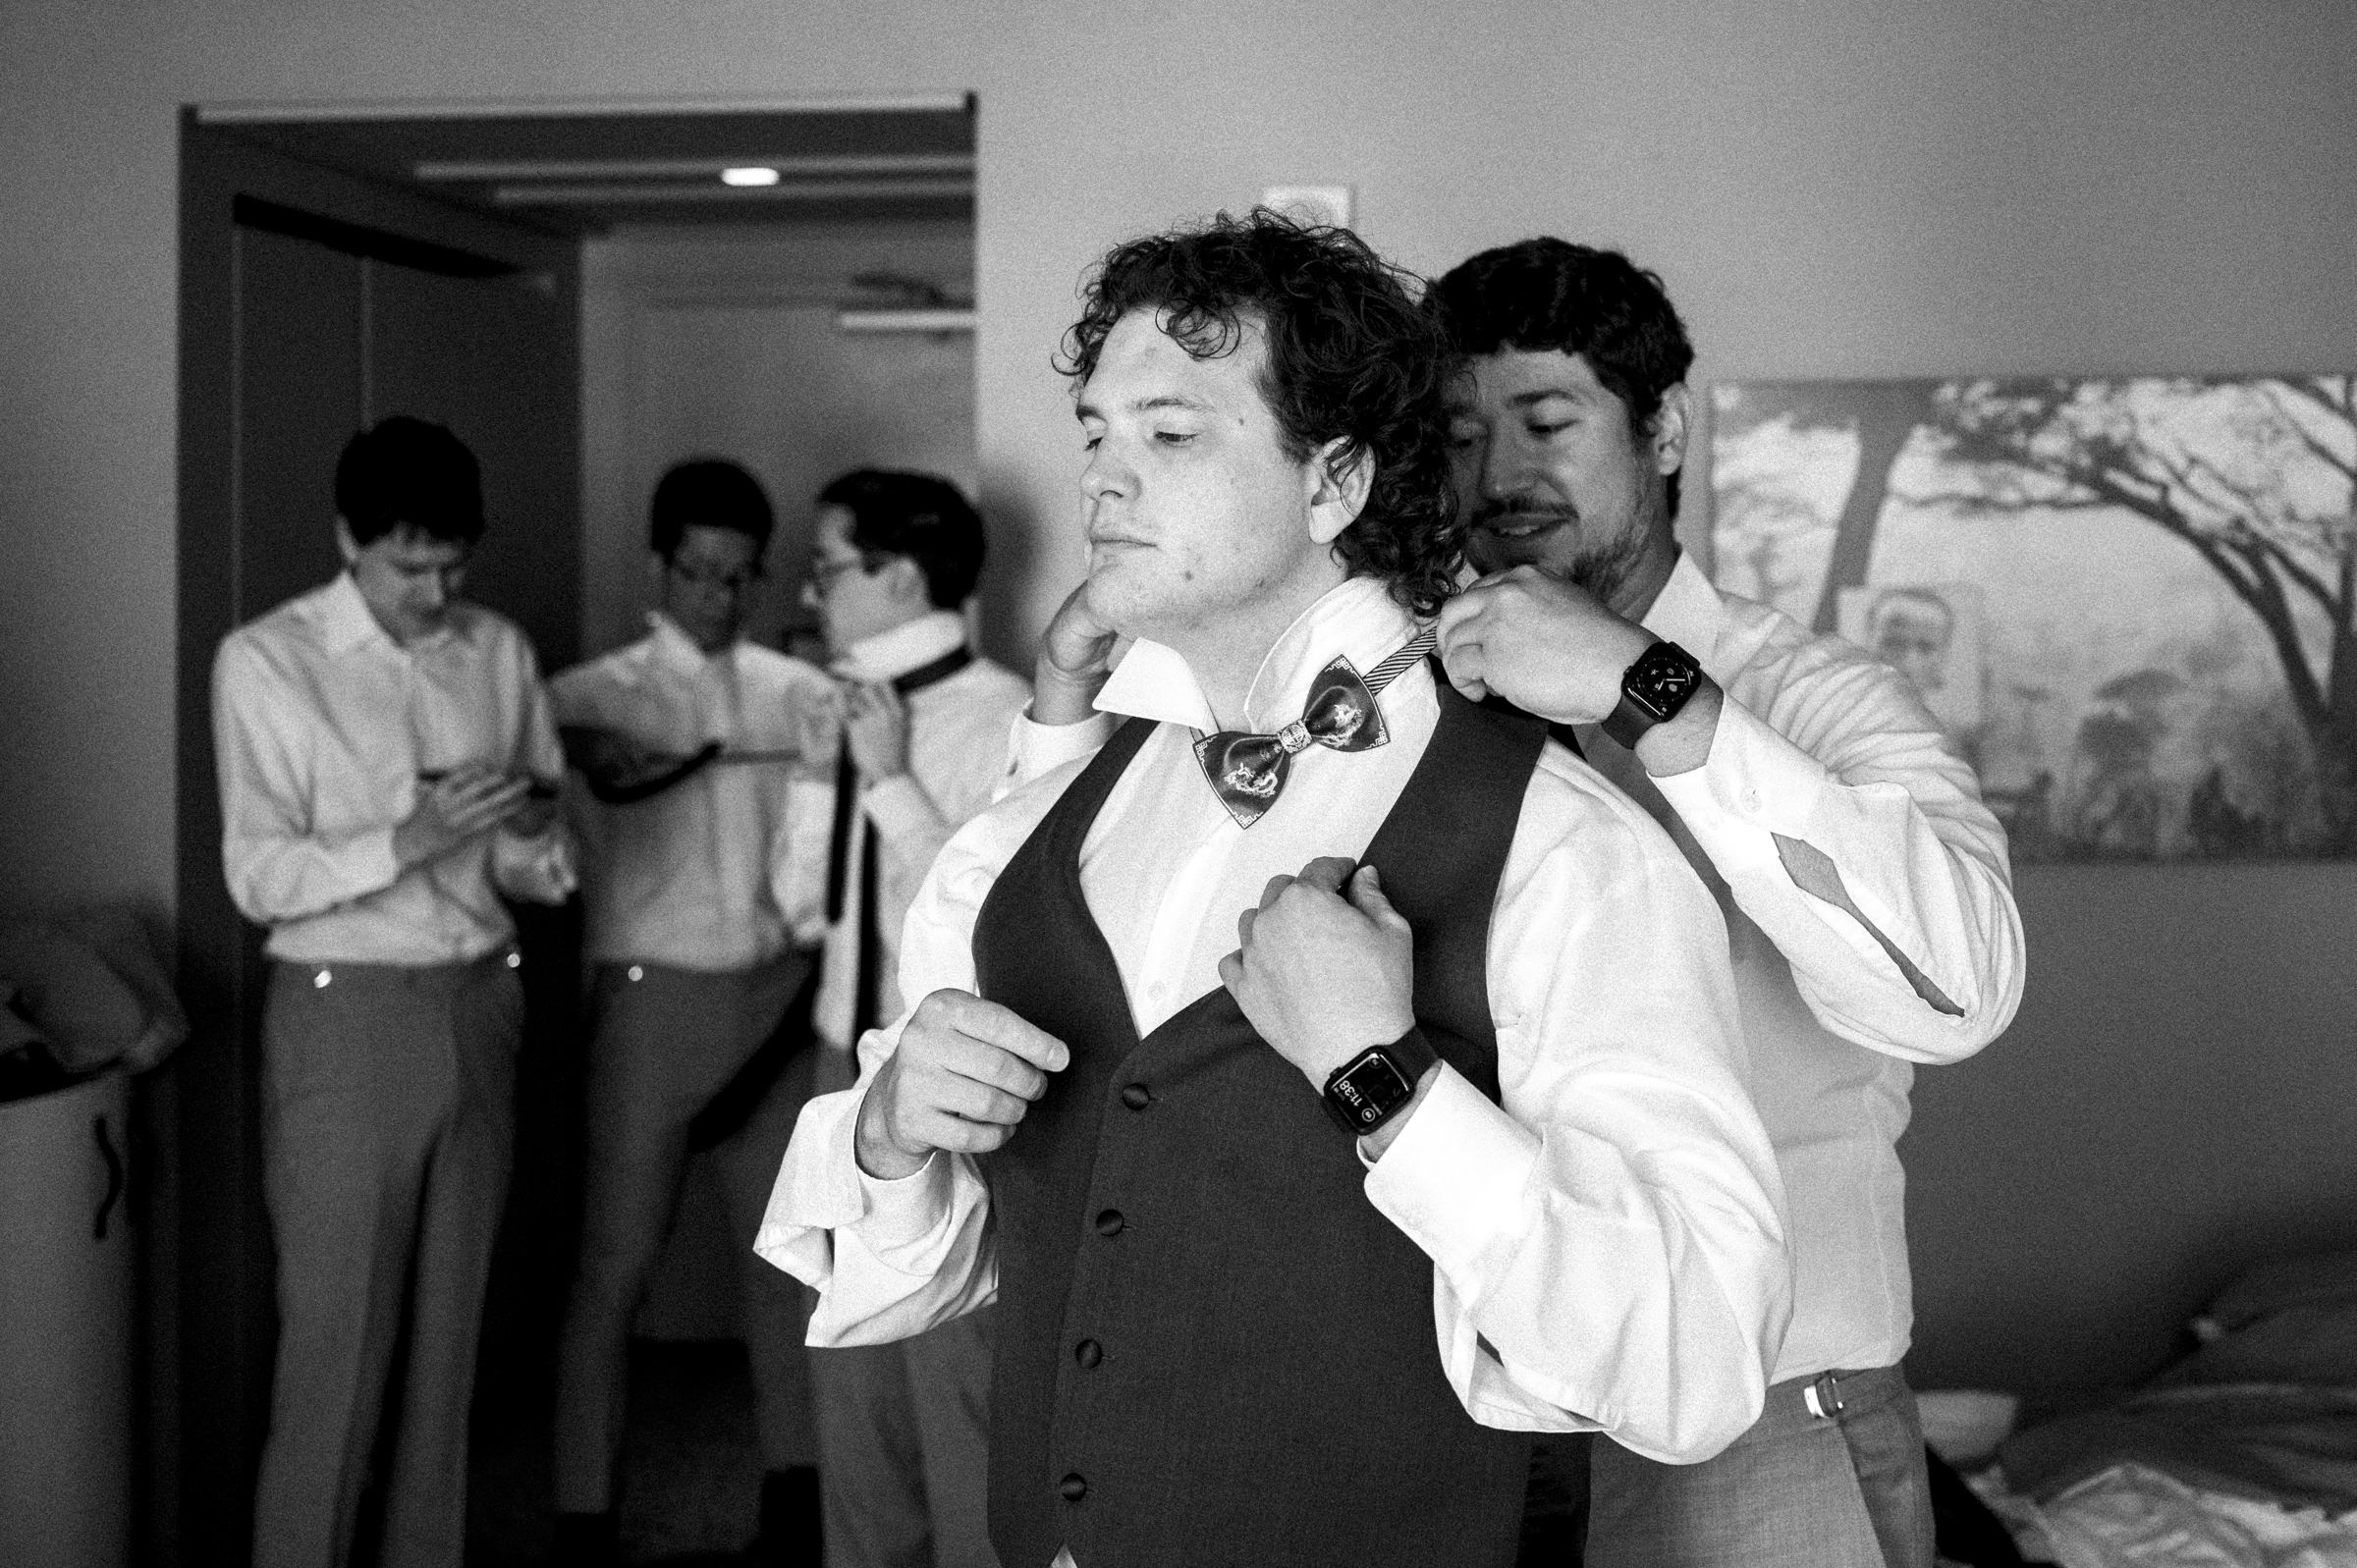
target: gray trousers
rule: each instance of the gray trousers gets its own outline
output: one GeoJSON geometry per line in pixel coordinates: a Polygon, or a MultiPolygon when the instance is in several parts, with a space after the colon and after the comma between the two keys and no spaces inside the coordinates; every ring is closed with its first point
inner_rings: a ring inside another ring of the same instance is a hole
{"type": "Polygon", "coordinates": [[[996,1309],[986,1307],[904,1341],[885,1345],[811,1349],[828,1568],[1000,1568],[987,1535],[988,1391],[991,1374],[990,1324],[996,1309]]]}
{"type": "MultiPolygon", "coordinates": [[[[904,1341],[880,1345],[809,1349],[817,1421],[828,1568],[1000,1568],[987,1535],[988,1411],[994,1308],[986,1307],[904,1341]]],[[[818,1053],[817,1093],[850,1088],[857,1076],[850,1052],[829,1048],[818,1053]]]]}
{"type": "Polygon", "coordinates": [[[1605,1438],[1594,1442],[1586,1568],[1932,1568],[1935,1556],[1924,1444],[1913,1394],[1896,1367],[1835,1376],[1839,1414],[1821,1385],[1815,1411],[1806,1392],[1817,1379],[1798,1379],[1772,1386],[1760,1420],[1722,1454],[1696,1466],[1670,1466],[1642,1459],[1605,1438]]]}
{"type": "Polygon", "coordinates": [[[460,1568],[465,1550],[467,1425],[483,1294],[512,1155],[514,1064],[522,1019],[522,993],[504,953],[472,964],[417,968],[352,964],[273,966],[263,1020],[263,1136],[265,1196],[276,1249],[279,1328],[268,1432],[256,1489],[255,1568],[339,1568],[351,1557],[356,1510],[370,1464],[395,1348],[407,1311],[409,1348],[390,1470],[385,1478],[383,1568],[460,1568]]]}
{"type": "MultiPolygon", "coordinates": [[[[667,1236],[685,1169],[689,1123],[771,1035],[810,970],[810,954],[795,952],[757,970],[706,973],[642,964],[598,966],[587,1092],[587,1148],[581,1248],[560,1340],[554,1445],[554,1493],[560,1511],[597,1514],[614,1506],[613,1479],[626,1422],[629,1329],[667,1236]]],[[[809,1096],[812,1050],[804,1049],[742,1128],[719,1148],[743,1298],[743,1322],[764,1465],[772,1472],[814,1463],[807,1352],[801,1344],[812,1299],[805,1286],[755,1257],[752,1245],[799,1108],[809,1096]]]]}

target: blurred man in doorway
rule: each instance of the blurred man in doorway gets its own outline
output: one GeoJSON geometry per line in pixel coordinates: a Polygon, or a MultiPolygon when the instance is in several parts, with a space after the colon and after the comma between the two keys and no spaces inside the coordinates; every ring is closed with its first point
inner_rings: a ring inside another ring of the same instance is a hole
{"type": "Polygon", "coordinates": [[[577,787],[571,793],[582,841],[587,956],[594,967],[581,1249],[560,1341],[554,1466],[558,1558],[567,1566],[612,1564],[619,1541],[615,1473],[626,1421],[629,1330],[668,1233],[691,1151],[718,1147],[742,1278],[741,1325],[750,1362],[763,1468],[758,1558],[817,1568],[819,1517],[806,1355],[800,1343],[807,1294],[750,1256],[762,1207],[809,1081],[806,1016],[794,1006],[813,976],[823,890],[806,870],[816,851],[795,846],[825,832],[825,801],[795,789],[795,777],[834,702],[833,683],[817,670],[743,635],[773,528],[772,507],[757,481],[736,463],[707,458],[673,466],[655,487],[648,540],[657,594],[644,638],[555,676],[550,687],[577,787]]]}
{"type": "Polygon", "coordinates": [[[467,1422],[484,1287],[511,1164],[514,1074],[523,1004],[507,896],[561,903],[575,885],[572,846],[549,802],[563,765],[532,648],[515,624],[458,596],[484,521],[477,460],[447,428],[395,415],[350,441],[335,470],[335,529],[346,571],[228,635],[215,661],[213,713],[229,890],[243,914],[271,929],[262,1050],[264,1185],[278,1264],[279,1339],[255,1506],[256,1568],[334,1568],[349,1559],[398,1340],[409,1344],[389,1471],[384,1474],[384,1568],[459,1568],[465,1554],[467,1422]]]}
{"type": "MultiPolygon", "coordinates": [[[[806,601],[819,612],[843,692],[842,739],[827,868],[829,933],[816,1013],[822,1091],[849,1088],[858,1075],[853,1051],[864,1033],[904,1011],[897,976],[903,925],[917,890],[950,836],[987,806],[1002,783],[1011,725],[1030,699],[1023,679],[969,649],[964,612],[985,557],[982,520],[950,481],[927,474],[861,469],[839,477],[821,491],[806,601]]],[[[897,1343],[812,1350],[829,1546],[835,1568],[996,1568],[985,1521],[991,1313],[983,1310],[897,1343]]]]}

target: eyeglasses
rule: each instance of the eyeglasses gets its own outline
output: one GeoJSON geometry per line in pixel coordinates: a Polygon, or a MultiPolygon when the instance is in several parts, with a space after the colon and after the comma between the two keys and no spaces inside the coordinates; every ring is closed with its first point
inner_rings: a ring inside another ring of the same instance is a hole
{"type": "Polygon", "coordinates": [[[715,588],[733,594],[740,594],[763,575],[758,565],[735,568],[724,570],[714,570],[693,567],[673,559],[666,563],[668,570],[684,583],[694,588],[715,588]]]}

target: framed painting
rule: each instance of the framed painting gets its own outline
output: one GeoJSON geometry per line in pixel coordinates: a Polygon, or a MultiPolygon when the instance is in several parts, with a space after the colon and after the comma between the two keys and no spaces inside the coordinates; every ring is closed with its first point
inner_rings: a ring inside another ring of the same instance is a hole
{"type": "Polygon", "coordinates": [[[2357,853],[2357,376],[1737,383],[1713,389],[1713,542],[1719,585],[1873,649],[1906,676],[1958,748],[1974,762],[2019,861],[2350,856],[2357,853]]]}

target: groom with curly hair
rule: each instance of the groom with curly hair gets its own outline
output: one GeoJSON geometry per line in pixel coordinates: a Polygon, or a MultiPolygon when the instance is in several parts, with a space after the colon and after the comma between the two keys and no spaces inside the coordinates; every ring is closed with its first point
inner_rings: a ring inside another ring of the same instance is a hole
{"type": "Polygon", "coordinates": [[[1534,1431],[1598,1431],[1664,1460],[1703,1458],[1752,1423],[1784,1318],[1787,1271],[1774,1157],[1737,1075],[1733,1000],[1717,908],[1660,829],[1524,715],[1473,705],[1433,675],[1429,622],[1459,565],[1446,451],[1445,350],[1405,280],[1350,234],[1257,213],[1121,245],[1094,276],[1064,355],[1084,447],[1085,616],[1134,641],[1094,699],[1101,721],[1054,727],[1050,692],[1019,744],[1070,750],[959,834],[936,862],[905,926],[900,984],[912,1008],[860,1041],[861,1082],[807,1108],[782,1170],[759,1250],[819,1289],[812,1344],[889,1342],[997,1300],[990,1502],[993,1542],[1006,1568],[1512,1561],[1534,1431]],[[1388,961],[1353,959],[1371,930],[1388,961]]]}

